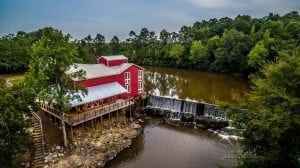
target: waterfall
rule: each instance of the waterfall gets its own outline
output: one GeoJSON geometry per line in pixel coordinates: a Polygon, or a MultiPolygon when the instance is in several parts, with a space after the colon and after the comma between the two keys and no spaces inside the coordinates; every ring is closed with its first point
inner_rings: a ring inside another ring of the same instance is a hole
{"type": "Polygon", "coordinates": [[[182,112],[185,113],[191,113],[196,114],[197,106],[197,102],[184,101],[183,103],[183,107],[182,112]]]}
{"type": "Polygon", "coordinates": [[[221,112],[220,107],[213,105],[209,104],[205,104],[204,109],[204,116],[207,116],[212,117],[218,119],[226,119],[226,115],[225,114],[220,112],[220,110],[221,112]]]}
{"type": "Polygon", "coordinates": [[[190,113],[194,115],[195,116],[200,116],[202,115],[212,117],[218,119],[226,119],[226,117],[222,112],[221,114],[220,109],[218,106],[210,104],[203,103],[184,100],[183,100],[167,97],[158,96],[150,95],[148,99],[147,106],[148,108],[152,108],[164,110],[166,112],[166,116],[167,118],[176,119],[181,119],[182,115],[185,113],[190,113]]]}

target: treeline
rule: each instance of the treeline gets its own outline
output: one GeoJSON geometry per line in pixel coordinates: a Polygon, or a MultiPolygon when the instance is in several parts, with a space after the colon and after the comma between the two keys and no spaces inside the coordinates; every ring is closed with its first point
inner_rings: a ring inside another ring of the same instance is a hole
{"type": "MultiPolygon", "coordinates": [[[[79,55],[85,63],[94,63],[97,57],[100,55],[123,54],[129,57],[130,61],[143,65],[165,66],[172,67],[188,68],[207,71],[212,71],[222,73],[228,73],[246,75],[256,71],[267,62],[272,61],[278,57],[283,52],[290,54],[295,48],[299,47],[300,41],[300,17],[298,11],[293,11],[282,16],[270,13],[269,15],[262,18],[253,18],[247,15],[239,15],[233,19],[227,17],[216,19],[204,20],[200,22],[196,22],[191,26],[184,26],[177,32],[169,32],[164,29],[158,34],[146,28],[141,29],[138,33],[131,31],[128,38],[122,42],[116,35],[108,42],[102,34],[96,34],[95,38],[90,35],[82,39],[72,41],[77,47],[79,55]]],[[[41,37],[41,29],[31,33],[19,32],[15,35],[11,34],[0,39],[0,72],[22,71],[26,70],[30,59],[31,45],[41,37]]]]}

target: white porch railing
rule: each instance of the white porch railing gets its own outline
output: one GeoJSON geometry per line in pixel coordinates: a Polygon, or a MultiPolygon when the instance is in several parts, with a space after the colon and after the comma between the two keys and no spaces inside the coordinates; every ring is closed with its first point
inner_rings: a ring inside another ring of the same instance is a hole
{"type": "MultiPolygon", "coordinates": [[[[135,103],[133,101],[132,99],[119,99],[114,103],[101,107],[80,112],[81,113],[76,113],[74,112],[70,113],[66,113],[64,119],[65,117],[65,122],[69,124],[70,125],[74,126],[85,122],[99,117],[114,111],[127,107],[135,103]]],[[[61,116],[58,111],[51,107],[45,104],[42,104],[41,106],[42,110],[47,112],[52,115],[60,119],[61,119],[61,116]]]]}

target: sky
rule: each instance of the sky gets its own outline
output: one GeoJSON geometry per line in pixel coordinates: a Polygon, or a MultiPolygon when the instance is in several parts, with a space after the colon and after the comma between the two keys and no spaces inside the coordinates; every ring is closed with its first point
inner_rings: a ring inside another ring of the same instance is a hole
{"type": "Polygon", "coordinates": [[[51,26],[63,31],[65,33],[70,33],[75,39],[81,39],[85,37],[90,33],[93,37],[97,33],[103,34],[108,42],[115,34],[122,40],[128,38],[129,31],[139,32],[141,28],[145,27],[158,33],[163,29],[170,31],[178,31],[184,25],[191,25],[197,21],[206,20],[214,18],[229,17],[233,18],[239,14],[245,14],[254,17],[262,17],[268,15],[268,13],[276,13],[282,15],[292,11],[300,11],[300,0],[0,0],[0,37],[9,33],[15,33],[18,31],[23,31],[30,32],[47,26],[51,26]]]}

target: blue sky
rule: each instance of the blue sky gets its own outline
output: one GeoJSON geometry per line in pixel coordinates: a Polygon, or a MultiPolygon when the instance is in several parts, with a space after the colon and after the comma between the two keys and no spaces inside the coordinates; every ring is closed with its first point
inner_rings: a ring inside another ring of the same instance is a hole
{"type": "Polygon", "coordinates": [[[170,31],[178,31],[182,25],[190,25],[196,21],[200,21],[204,19],[218,18],[227,16],[232,18],[239,14],[246,14],[255,17],[261,17],[266,15],[271,12],[273,13],[284,14],[293,10],[300,11],[300,0],[0,0],[0,36],[10,33],[15,33],[20,30],[25,31],[33,31],[46,26],[51,26],[61,30],[66,33],[70,33],[75,38],[80,39],[90,34],[93,36],[97,33],[105,34],[106,40],[110,40],[113,35],[117,35],[120,39],[124,39],[128,37],[128,33],[132,30],[138,32],[141,28],[146,27],[159,33],[164,28],[170,31]]]}

